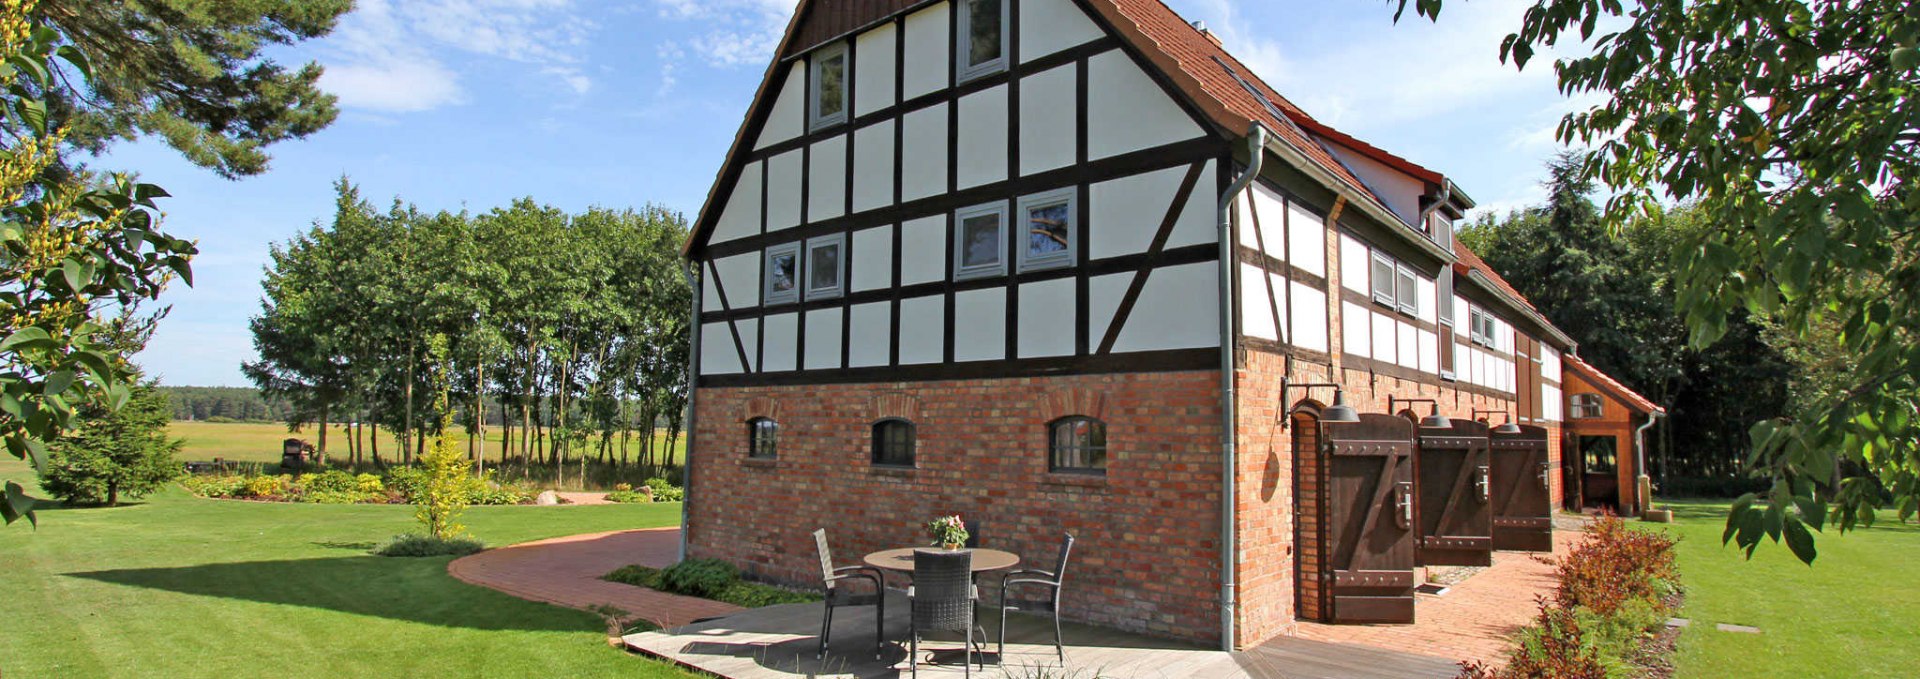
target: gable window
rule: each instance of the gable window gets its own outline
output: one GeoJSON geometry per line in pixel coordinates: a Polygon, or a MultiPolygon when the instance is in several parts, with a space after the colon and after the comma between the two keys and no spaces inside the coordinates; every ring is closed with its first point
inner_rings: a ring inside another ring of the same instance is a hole
{"type": "Polygon", "coordinates": [[[1026,227],[1019,251],[1019,270],[1026,271],[1072,266],[1077,238],[1075,190],[1070,188],[1025,197],[1021,200],[1019,214],[1026,227]]]}
{"type": "Polygon", "coordinates": [[[749,442],[748,457],[752,459],[775,459],[777,455],[778,423],[774,420],[764,417],[757,417],[747,421],[749,442]]]}
{"type": "Polygon", "coordinates": [[[912,423],[904,419],[890,418],[875,422],[872,427],[872,464],[879,466],[888,466],[911,467],[915,465],[915,429],[912,423]]]}
{"type": "Polygon", "coordinates": [[[1385,254],[1376,251],[1372,253],[1371,280],[1371,288],[1372,296],[1375,302],[1391,307],[1396,305],[1396,269],[1394,261],[1385,254]]]}
{"type": "Polygon", "coordinates": [[[1006,44],[1007,4],[1006,0],[960,0],[957,24],[956,81],[963,82],[988,74],[1005,70],[1007,65],[1006,44]]]}
{"type": "Polygon", "coordinates": [[[847,49],[844,43],[837,43],[819,49],[810,60],[810,131],[846,122],[847,49]]]}
{"type": "Polygon", "coordinates": [[[1396,271],[1397,280],[1396,289],[1396,300],[1398,308],[1402,313],[1409,315],[1418,315],[1417,277],[1412,269],[1403,264],[1396,264],[1396,271]]]}
{"type": "Polygon", "coordinates": [[[1603,408],[1601,396],[1596,393],[1576,393],[1569,396],[1570,410],[1570,416],[1575,419],[1595,419],[1603,416],[1603,408]]]}
{"type": "Polygon", "coordinates": [[[1057,420],[1049,425],[1049,449],[1050,471],[1070,473],[1105,474],[1107,466],[1107,440],[1105,423],[1099,420],[1082,416],[1072,416],[1057,420]]]}
{"type": "Polygon", "coordinates": [[[845,234],[836,234],[829,236],[808,239],[806,246],[806,298],[813,299],[837,297],[842,294],[845,265],[845,234]]]}
{"type": "Polygon", "coordinates": [[[1003,202],[965,208],[956,212],[954,278],[964,279],[1004,274],[1006,270],[1007,207],[1003,202]]]}
{"type": "Polygon", "coordinates": [[[767,249],[763,290],[763,299],[765,304],[791,303],[797,301],[799,292],[800,274],[799,243],[795,242],[771,247],[767,249]]]}

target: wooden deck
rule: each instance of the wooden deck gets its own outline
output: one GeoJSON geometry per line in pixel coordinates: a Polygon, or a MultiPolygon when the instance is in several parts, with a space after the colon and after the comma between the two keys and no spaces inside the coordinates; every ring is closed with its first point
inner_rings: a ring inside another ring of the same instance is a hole
{"type": "MultiPolygon", "coordinates": [[[[1065,624],[1066,663],[1057,659],[1047,618],[1016,616],[1010,624],[1004,658],[990,639],[983,657],[986,677],[1054,676],[1075,679],[1151,677],[1210,679],[1412,679],[1453,677],[1458,670],[1452,660],[1351,644],[1283,637],[1246,652],[1229,653],[1092,626],[1065,624]],[[1041,668],[1055,670],[1054,674],[1039,675],[1041,668]]],[[[630,649],[730,679],[782,679],[794,677],[892,678],[909,675],[904,642],[889,643],[882,658],[874,659],[872,608],[837,609],[831,649],[825,659],[814,658],[821,615],[819,604],[796,604],[750,610],[674,629],[630,635],[624,639],[630,649]]],[[[961,676],[961,638],[954,634],[921,641],[922,656],[938,664],[920,664],[919,674],[930,677],[961,676]]],[[[888,600],[888,639],[905,640],[908,607],[904,597],[895,592],[888,600]]],[[[991,634],[997,633],[997,614],[982,606],[983,627],[991,634]]]]}

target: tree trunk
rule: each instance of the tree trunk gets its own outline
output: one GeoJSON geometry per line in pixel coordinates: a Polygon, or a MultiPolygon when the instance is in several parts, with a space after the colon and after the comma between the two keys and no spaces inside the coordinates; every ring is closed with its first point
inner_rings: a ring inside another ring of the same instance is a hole
{"type": "Polygon", "coordinates": [[[376,467],[382,464],[380,457],[378,444],[379,432],[377,421],[370,422],[371,430],[369,440],[371,443],[371,458],[372,462],[376,467]]]}
{"type": "Polygon", "coordinates": [[[324,465],[327,458],[327,436],[330,423],[330,404],[323,404],[320,409],[319,416],[319,432],[316,451],[316,463],[324,465]]]}
{"type": "Polygon", "coordinates": [[[107,485],[108,494],[107,501],[107,505],[111,507],[118,505],[118,483],[114,481],[109,481],[107,485]]]}
{"type": "Polygon", "coordinates": [[[399,440],[402,455],[409,464],[413,461],[410,455],[409,446],[416,434],[414,418],[414,392],[416,353],[416,347],[410,346],[408,352],[408,365],[406,371],[406,383],[404,391],[403,433],[399,440]]]}

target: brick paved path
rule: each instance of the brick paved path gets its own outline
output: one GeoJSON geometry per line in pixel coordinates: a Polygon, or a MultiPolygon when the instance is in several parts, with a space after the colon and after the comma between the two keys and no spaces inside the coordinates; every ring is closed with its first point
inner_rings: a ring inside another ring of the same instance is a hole
{"type": "Polygon", "coordinates": [[[465,582],[495,589],[516,597],[582,609],[606,604],[628,612],[631,618],[644,619],[664,627],[684,625],[699,619],[729,614],[741,609],[732,605],[704,599],[663,593],[645,588],[604,581],[601,576],[629,563],[662,568],[675,562],[678,548],[678,527],[587,534],[548,539],[489,550],[451,561],[448,573],[465,582]]]}
{"type": "MultiPolygon", "coordinates": [[[[1452,587],[1444,596],[1418,595],[1415,625],[1330,625],[1300,621],[1296,636],[1321,641],[1352,643],[1460,660],[1480,660],[1499,665],[1517,630],[1531,622],[1537,611],[1535,595],[1549,595],[1554,587],[1553,566],[1536,561],[1534,554],[1517,552],[1495,552],[1493,566],[1452,587]]],[[[1581,534],[1575,531],[1558,530],[1554,532],[1555,556],[1564,555],[1581,534]]]]}

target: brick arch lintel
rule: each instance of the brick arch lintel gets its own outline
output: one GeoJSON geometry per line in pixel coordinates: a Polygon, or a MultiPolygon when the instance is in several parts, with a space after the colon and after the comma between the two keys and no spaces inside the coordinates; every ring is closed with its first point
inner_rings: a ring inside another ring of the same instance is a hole
{"type": "Polygon", "coordinates": [[[1106,417],[1107,398],[1106,393],[1086,388],[1070,388],[1057,390],[1048,394],[1044,402],[1045,412],[1041,414],[1048,423],[1069,416],[1083,416],[1105,421],[1106,417]]]}
{"type": "Polygon", "coordinates": [[[896,418],[913,422],[918,421],[920,413],[920,402],[918,398],[905,392],[885,392],[873,396],[870,403],[871,415],[869,419],[875,421],[891,418],[896,418]]]}
{"type": "Polygon", "coordinates": [[[762,417],[778,421],[779,419],[780,401],[769,396],[757,396],[745,400],[742,405],[739,419],[743,422],[762,417]]]}

